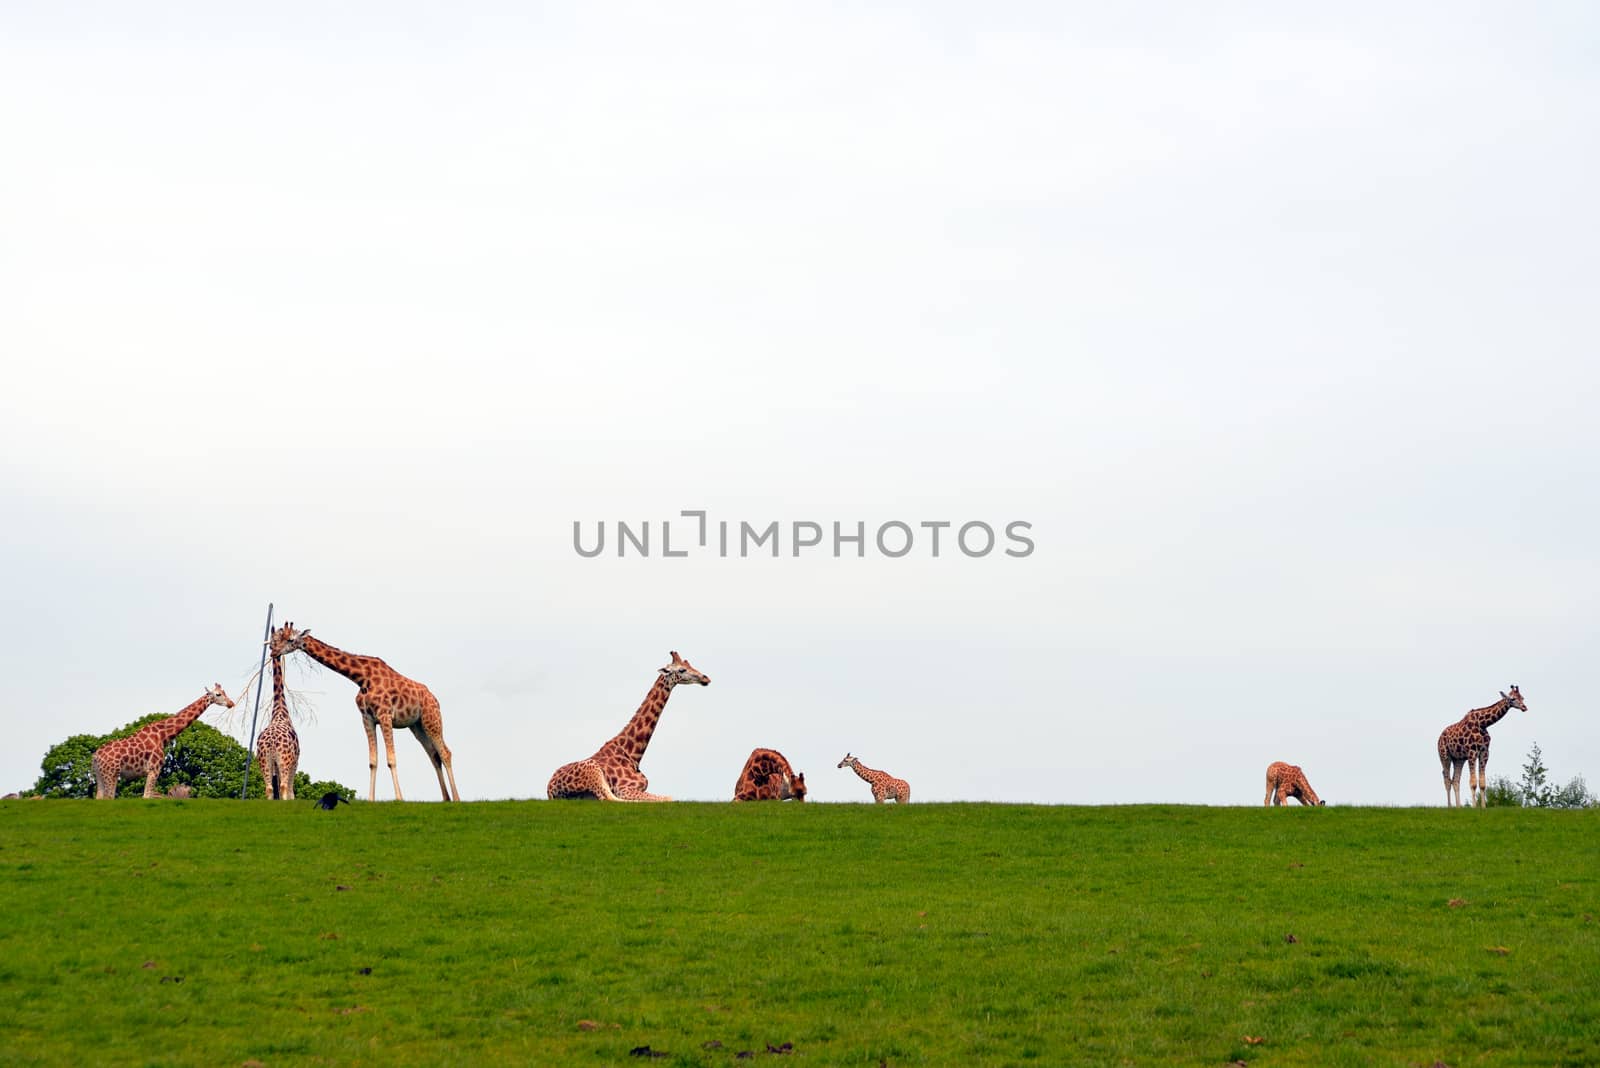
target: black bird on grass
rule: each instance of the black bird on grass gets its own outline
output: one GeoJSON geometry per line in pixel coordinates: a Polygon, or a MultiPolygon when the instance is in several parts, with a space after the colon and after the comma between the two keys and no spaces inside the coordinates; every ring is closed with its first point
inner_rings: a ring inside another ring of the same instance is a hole
{"type": "Polygon", "coordinates": [[[334,810],[340,802],[348,804],[348,800],[336,791],[329,791],[322,796],[317,803],[319,808],[326,810],[334,810]]]}

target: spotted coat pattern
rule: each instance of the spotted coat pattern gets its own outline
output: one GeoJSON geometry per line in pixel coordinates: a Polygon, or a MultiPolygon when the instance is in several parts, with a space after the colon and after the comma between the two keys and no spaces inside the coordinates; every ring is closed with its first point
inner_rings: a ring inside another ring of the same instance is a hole
{"type": "Polygon", "coordinates": [[[284,644],[285,653],[299,651],[354,682],[359,687],[355,699],[369,743],[369,801],[375,800],[377,773],[377,731],[382,730],[396,800],[404,800],[395,764],[394,728],[409,728],[423,748],[436,771],[443,801],[460,800],[453,774],[450,748],[445,744],[439,702],[427,686],[398,673],[380,658],[349,653],[311,636],[309,630],[294,630],[291,623],[284,625],[289,632],[284,644]]]}
{"type": "Polygon", "coordinates": [[[1437,741],[1437,750],[1441,765],[1448,807],[1460,807],[1459,783],[1462,764],[1468,768],[1471,804],[1477,808],[1486,804],[1487,782],[1486,767],[1489,754],[1490,740],[1487,728],[1498,721],[1513,707],[1526,712],[1527,707],[1517,686],[1512,684],[1509,694],[1502,691],[1499,700],[1491,705],[1469,711],[1461,720],[1445,728],[1437,741]]]}
{"type": "Polygon", "coordinates": [[[734,801],[788,800],[805,801],[807,790],[803,774],[795,773],[788,760],[777,750],[758,748],[753,750],[746,762],[735,787],[734,801]]]}
{"type": "Polygon", "coordinates": [[[1283,805],[1290,798],[1294,798],[1303,805],[1323,805],[1300,767],[1279,761],[1269,765],[1266,774],[1266,795],[1264,805],[1283,805]]]}
{"type": "Polygon", "coordinates": [[[707,687],[711,680],[672,650],[670,663],[661,669],[638,709],[625,727],[589,758],[563,765],[554,772],[547,785],[547,795],[551,800],[588,798],[611,801],[658,802],[671,801],[670,796],[648,793],[648,778],[640,770],[640,763],[673,688],[684,682],[707,687]]]}
{"type": "Polygon", "coordinates": [[[859,777],[869,784],[875,803],[881,803],[887,800],[893,800],[903,805],[910,802],[910,792],[908,783],[885,772],[872,769],[865,766],[855,757],[847,753],[837,766],[838,768],[851,767],[859,777]]]}
{"type": "Polygon", "coordinates": [[[257,738],[257,757],[268,798],[294,801],[294,781],[300,755],[300,743],[289,712],[286,699],[283,658],[294,633],[292,624],[286,624],[273,633],[269,648],[273,678],[273,700],[269,722],[257,738]]]}
{"type": "Polygon", "coordinates": [[[107,743],[93,753],[91,760],[97,800],[114,798],[119,781],[145,775],[144,798],[158,797],[155,783],[161,769],[166,744],[188,727],[213,704],[231,708],[235,705],[218,684],[214,684],[198,699],[175,714],[148,724],[133,734],[107,743]]]}

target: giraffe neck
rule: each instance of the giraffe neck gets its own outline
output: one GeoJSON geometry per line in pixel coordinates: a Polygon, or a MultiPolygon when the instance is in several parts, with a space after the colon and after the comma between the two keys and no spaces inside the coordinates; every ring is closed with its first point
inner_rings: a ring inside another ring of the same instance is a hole
{"type": "Polygon", "coordinates": [[[1511,698],[1503,698],[1494,704],[1469,712],[1463,721],[1470,726],[1482,731],[1502,718],[1512,706],[1511,698]]]}
{"type": "Polygon", "coordinates": [[[211,705],[211,697],[208,693],[174,715],[151,724],[152,734],[164,745],[192,724],[211,705]]]}
{"type": "Polygon", "coordinates": [[[861,779],[870,783],[875,773],[873,769],[868,768],[857,760],[852,762],[850,766],[861,779]]]}
{"type": "Polygon", "coordinates": [[[276,721],[289,718],[285,689],[283,659],[281,654],[271,656],[271,662],[273,677],[273,696],[271,710],[270,721],[276,721]]]}
{"type": "Polygon", "coordinates": [[[642,758],[649,743],[671,691],[672,686],[664,675],[658,677],[629,723],[604,747],[629,758],[636,766],[642,758]]]}
{"type": "Polygon", "coordinates": [[[372,675],[371,665],[374,658],[348,653],[307,634],[299,646],[308,656],[354,682],[359,686],[365,685],[372,675]]]}

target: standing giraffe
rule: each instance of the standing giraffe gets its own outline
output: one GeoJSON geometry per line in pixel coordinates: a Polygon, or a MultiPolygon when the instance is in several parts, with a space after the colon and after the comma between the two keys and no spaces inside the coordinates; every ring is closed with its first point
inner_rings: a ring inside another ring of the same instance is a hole
{"type": "Polygon", "coordinates": [[[272,634],[269,648],[273,678],[273,699],[270,720],[258,737],[257,756],[268,798],[294,801],[294,781],[300,754],[299,740],[289,713],[285,692],[283,657],[294,634],[293,624],[286,623],[272,634]]]}
{"type": "Polygon", "coordinates": [[[1483,807],[1486,803],[1487,782],[1486,771],[1490,742],[1487,728],[1499,720],[1513,707],[1526,712],[1527,707],[1516,685],[1511,685],[1509,695],[1501,691],[1500,700],[1488,706],[1470,711],[1459,721],[1445,728],[1437,741],[1437,750],[1442,769],[1448,807],[1456,807],[1460,807],[1459,782],[1463,763],[1468,767],[1471,803],[1475,807],[1483,807]]]}
{"type": "Polygon", "coordinates": [[[557,769],[548,782],[547,793],[550,799],[594,798],[615,801],[670,801],[671,797],[647,793],[648,782],[639,765],[673,687],[685,682],[707,686],[711,680],[672,650],[670,664],[658,670],[658,676],[629,723],[590,758],[567,764],[557,769]]]}
{"type": "Polygon", "coordinates": [[[1310,785],[1301,768],[1281,761],[1269,765],[1266,774],[1266,794],[1263,805],[1284,805],[1291,796],[1304,805],[1324,805],[1310,785]]]}
{"type": "Polygon", "coordinates": [[[872,769],[865,766],[855,757],[848,753],[837,765],[838,768],[851,767],[859,777],[869,784],[875,803],[882,803],[887,798],[906,805],[910,800],[910,790],[906,781],[894,777],[885,772],[872,769]]]}
{"type": "Polygon", "coordinates": [[[803,774],[795,774],[788,760],[780,753],[772,749],[756,748],[750,755],[736,784],[734,801],[789,800],[804,801],[807,793],[803,774]]]}
{"type": "Polygon", "coordinates": [[[155,784],[162,765],[166,744],[188,727],[214,703],[231,709],[235,704],[217,683],[208,688],[201,697],[175,714],[147,724],[131,735],[106,743],[94,752],[91,759],[97,799],[114,799],[119,782],[145,774],[144,799],[158,796],[155,784]]]}
{"type": "Polygon", "coordinates": [[[451,752],[444,740],[439,702],[427,687],[394,671],[380,658],[347,653],[311,636],[308,630],[296,631],[286,624],[283,645],[285,653],[300,651],[354,682],[359,688],[355,699],[369,743],[369,801],[375,800],[377,769],[377,729],[381,726],[396,800],[404,800],[396,769],[393,733],[395,727],[409,728],[427,753],[435,769],[444,801],[460,800],[453,775],[451,752]]]}

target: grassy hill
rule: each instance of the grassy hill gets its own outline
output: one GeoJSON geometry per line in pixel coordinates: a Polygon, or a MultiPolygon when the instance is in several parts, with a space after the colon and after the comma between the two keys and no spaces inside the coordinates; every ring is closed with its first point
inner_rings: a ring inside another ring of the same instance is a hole
{"type": "Polygon", "coordinates": [[[0,802],[0,1064],[339,1064],[915,1064],[1508,1065],[1600,1063],[1600,811],[1285,808],[780,805],[605,806],[591,803],[358,804],[323,813],[306,802],[0,802]]]}

